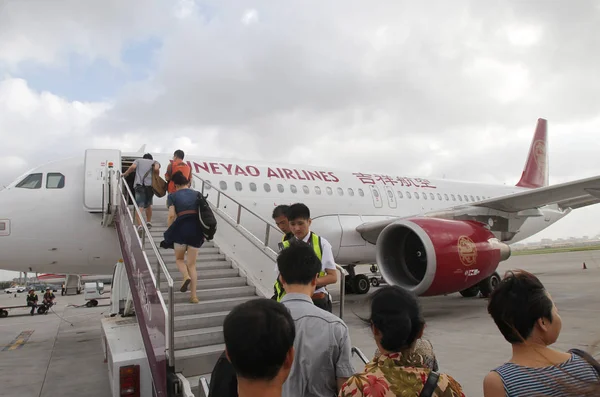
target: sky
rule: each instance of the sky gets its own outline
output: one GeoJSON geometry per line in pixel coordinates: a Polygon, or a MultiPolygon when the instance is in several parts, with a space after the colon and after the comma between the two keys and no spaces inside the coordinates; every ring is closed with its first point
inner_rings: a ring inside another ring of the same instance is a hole
{"type": "MultiPolygon", "coordinates": [[[[100,2],[76,0],[3,0],[0,9],[0,188],[40,163],[65,157],[80,156],[90,147],[135,150],[145,143],[148,150],[170,152],[181,147],[194,154],[309,164],[374,171],[398,170],[401,174],[512,185],[519,179],[538,117],[548,119],[551,185],[599,174],[600,122],[597,94],[600,88],[600,34],[600,7],[598,1],[509,1],[422,1],[381,0],[375,3],[354,0],[319,2],[313,0],[289,1],[107,0],[100,2]]],[[[596,235],[600,205],[578,210],[532,239],[596,235]]]]}

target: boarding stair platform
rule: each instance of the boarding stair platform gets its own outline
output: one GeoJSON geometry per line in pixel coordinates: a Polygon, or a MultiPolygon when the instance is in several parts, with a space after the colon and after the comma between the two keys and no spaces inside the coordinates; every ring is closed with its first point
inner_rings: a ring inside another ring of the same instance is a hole
{"type": "MultiPolygon", "coordinates": [[[[251,299],[271,297],[275,273],[276,247],[282,235],[277,227],[208,182],[196,176],[192,188],[205,193],[218,222],[217,232],[213,241],[205,242],[199,251],[196,263],[198,276],[197,291],[199,304],[189,303],[190,291],[183,293],[179,291],[183,278],[176,266],[174,251],[160,248],[167,225],[166,198],[154,198],[152,227],[143,226],[139,232],[134,222],[135,214],[142,215],[129,184],[121,176],[130,163],[111,152],[113,156],[103,160],[104,153],[91,152],[88,157],[94,157],[103,168],[98,174],[103,179],[102,199],[93,210],[102,213],[102,227],[116,228],[129,291],[124,313],[133,312],[141,334],[152,380],[152,395],[163,397],[179,396],[190,397],[204,396],[213,367],[225,348],[222,328],[225,317],[234,307],[251,299]],[[120,170],[115,164],[123,164],[120,170]]],[[[344,270],[338,267],[341,276],[339,293],[340,317],[344,315],[344,270]]]]}

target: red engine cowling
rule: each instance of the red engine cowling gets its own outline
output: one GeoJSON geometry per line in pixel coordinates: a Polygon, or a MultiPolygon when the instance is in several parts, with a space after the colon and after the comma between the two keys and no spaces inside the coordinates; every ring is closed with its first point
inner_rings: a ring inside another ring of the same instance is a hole
{"type": "Polygon", "coordinates": [[[510,247],[496,239],[494,235],[480,223],[472,221],[460,221],[431,218],[415,218],[406,220],[399,220],[387,226],[378,236],[376,258],[382,275],[388,283],[400,286],[421,296],[427,296],[458,292],[474,285],[494,273],[499,263],[510,256],[510,247]]]}

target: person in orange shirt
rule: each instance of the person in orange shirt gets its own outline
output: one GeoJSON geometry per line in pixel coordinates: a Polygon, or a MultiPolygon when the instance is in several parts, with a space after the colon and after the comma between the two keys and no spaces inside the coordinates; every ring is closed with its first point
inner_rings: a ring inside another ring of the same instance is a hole
{"type": "Polygon", "coordinates": [[[175,185],[171,179],[174,174],[180,171],[187,180],[191,183],[192,173],[191,168],[188,164],[183,161],[184,157],[184,152],[181,150],[177,150],[174,152],[173,161],[168,166],[165,175],[165,179],[168,183],[167,189],[168,193],[172,193],[176,191],[175,185]]]}

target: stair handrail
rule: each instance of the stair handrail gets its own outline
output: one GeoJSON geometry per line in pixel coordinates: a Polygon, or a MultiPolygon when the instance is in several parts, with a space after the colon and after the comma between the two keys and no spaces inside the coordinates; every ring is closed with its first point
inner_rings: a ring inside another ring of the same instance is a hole
{"type": "Polygon", "coordinates": [[[192,175],[202,182],[201,193],[204,194],[205,189],[205,185],[217,192],[216,204],[213,204],[213,207],[218,210],[220,214],[225,216],[235,223],[235,227],[242,228],[245,233],[243,233],[245,237],[259,248],[269,257],[275,262],[277,258],[277,253],[268,246],[271,232],[271,228],[281,235],[284,235],[279,228],[258,214],[251,210],[229,195],[218,188],[208,181],[195,174],[192,175]],[[266,225],[264,239],[261,239],[255,235],[242,225],[240,221],[241,219],[242,209],[248,212],[266,225]],[[221,196],[224,196],[238,206],[237,215],[237,219],[233,219],[228,213],[220,209],[221,196]],[[263,245],[258,247],[257,242],[263,245]],[[251,235],[251,238],[245,234],[251,235]]]}
{"type": "MultiPolygon", "coordinates": [[[[276,263],[278,254],[268,246],[270,234],[270,230],[273,229],[281,235],[284,235],[279,228],[263,217],[251,210],[229,195],[209,182],[194,173],[193,176],[202,182],[201,193],[204,194],[205,184],[217,192],[217,197],[216,204],[208,202],[212,207],[228,220],[235,223],[234,227],[242,229],[245,233],[240,233],[276,263]],[[264,241],[257,237],[240,223],[242,210],[243,209],[247,211],[266,225],[264,241]],[[221,196],[224,196],[237,205],[237,219],[234,220],[228,213],[220,209],[221,196]]],[[[336,268],[340,274],[340,319],[343,319],[345,307],[345,271],[341,266],[336,264],[336,268]]]]}
{"type": "MultiPolygon", "coordinates": [[[[151,238],[146,239],[146,237],[151,235],[146,223],[141,221],[142,231],[142,235],[140,239],[140,244],[146,260],[147,265],[151,275],[153,274],[149,260],[145,252],[145,244],[147,239],[150,244],[150,246],[154,252],[158,263],[156,275],[156,279],[154,284],[161,301],[161,304],[167,315],[166,333],[167,341],[167,357],[169,366],[174,367],[175,363],[174,322],[174,282],[166,265],[153,239],[151,238]],[[166,306],[160,290],[161,281],[160,276],[161,272],[164,273],[168,287],[168,310],[166,306]]],[[[125,187],[127,194],[131,200],[134,208],[134,211],[138,216],[140,220],[144,219],[140,209],[136,202],[135,197],[127,183],[123,177],[121,177],[119,186],[123,201],[121,202],[127,204],[127,199],[123,193],[123,186],[125,187]]],[[[128,207],[127,212],[135,227],[134,217],[128,207]]]]}
{"type": "Polygon", "coordinates": [[[359,348],[355,346],[354,345],[351,349],[351,354],[354,355],[356,354],[361,360],[364,364],[368,364],[369,362],[369,360],[367,358],[359,348]]]}

